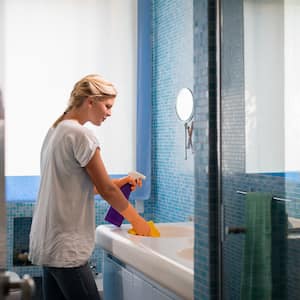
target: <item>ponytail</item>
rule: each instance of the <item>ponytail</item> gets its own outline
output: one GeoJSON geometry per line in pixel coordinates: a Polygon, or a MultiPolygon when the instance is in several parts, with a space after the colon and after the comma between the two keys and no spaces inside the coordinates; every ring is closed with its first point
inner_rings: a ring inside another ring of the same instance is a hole
{"type": "Polygon", "coordinates": [[[65,115],[66,115],[66,112],[64,112],[60,117],[56,119],[57,120],[53,123],[52,127],[55,128],[56,128],[59,123],[63,120],[65,115]]]}
{"type": "Polygon", "coordinates": [[[73,105],[69,105],[68,107],[60,117],[53,123],[52,127],[55,128],[56,128],[59,123],[63,120],[65,115],[73,108],[73,105]]]}

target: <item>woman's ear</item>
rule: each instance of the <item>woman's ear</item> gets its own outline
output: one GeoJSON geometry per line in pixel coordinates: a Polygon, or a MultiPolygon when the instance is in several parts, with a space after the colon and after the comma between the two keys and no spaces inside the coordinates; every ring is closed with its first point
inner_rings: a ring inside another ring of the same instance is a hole
{"type": "Polygon", "coordinates": [[[86,100],[89,107],[93,107],[92,106],[94,102],[95,101],[93,97],[88,96],[86,100]]]}

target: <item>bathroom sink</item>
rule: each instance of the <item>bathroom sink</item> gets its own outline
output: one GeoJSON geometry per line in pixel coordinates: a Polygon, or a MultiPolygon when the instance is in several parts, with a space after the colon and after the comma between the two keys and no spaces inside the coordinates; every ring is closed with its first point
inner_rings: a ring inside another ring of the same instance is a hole
{"type": "Polygon", "coordinates": [[[96,245],[110,253],[115,257],[139,271],[151,279],[182,297],[182,299],[193,299],[194,257],[194,227],[192,222],[179,222],[177,223],[159,223],[155,224],[160,233],[160,237],[146,237],[129,234],[127,231],[131,228],[131,224],[124,224],[119,228],[110,224],[98,226],[96,230],[96,245]]]}
{"type": "Polygon", "coordinates": [[[184,259],[191,261],[193,261],[194,257],[194,248],[193,247],[181,249],[178,251],[177,252],[178,256],[184,259]]]}
{"type": "Polygon", "coordinates": [[[160,237],[162,238],[166,238],[171,237],[169,238],[180,237],[192,237],[194,234],[194,229],[192,226],[186,225],[173,225],[169,223],[163,224],[165,223],[160,223],[162,224],[157,225],[157,227],[160,232],[160,237]]]}

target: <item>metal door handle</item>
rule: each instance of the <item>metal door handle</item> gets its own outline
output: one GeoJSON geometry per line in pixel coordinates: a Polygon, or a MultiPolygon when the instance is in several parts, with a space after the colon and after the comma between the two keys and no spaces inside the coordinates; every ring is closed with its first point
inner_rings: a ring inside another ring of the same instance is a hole
{"type": "Polygon", "coordinates": [[[229,227],[227,226],[225,230],[225,233],[228,234],[235,234],[246,233],[246,228],[244,227],[229,227]]]}
{"type": "Polygon", "coordinates": [[[11,291],[21,291],[21,299],[24,300],[31,300],[33,295],[35,291],[35,284],[33,279],[28,275],[27,274],[23,276],[23,278],[17,281],[10,282],[9,277],[4,273],[0,274],[0,300],[5,299],[5,297],[9,295],[11,291]]]}

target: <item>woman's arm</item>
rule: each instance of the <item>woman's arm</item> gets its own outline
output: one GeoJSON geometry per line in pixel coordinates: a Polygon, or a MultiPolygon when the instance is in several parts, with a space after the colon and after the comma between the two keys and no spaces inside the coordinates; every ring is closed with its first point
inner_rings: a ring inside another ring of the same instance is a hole
{"type": "Polygon", "coordinates": [[[85,168],[91,179],[96,189],[99,193],[103,199],[104,199],[121,214],[131,223],[138,234],[143,235],[150,235],[150,228],[146,221],[139,215],[122,193],[117,185],[112,181],[107,172],[103,162],[100,155],[100,151],[98,148],[95,153],[85,168]],[[130,214],[127,213],[130,212],[130,214]]]}
{"type": "MultiPolygon", "coordinates": [[[[111,179],[112,182],[120,188],[121,186],[119,183],[119,179],[111,179]]],[[[96,195],[100,194],[99,193],[95,185],[94,184],[93,191],[94,189],[94,194],[96,195]]]]}
{"type": "MultiPolygon", "coordinates": [[[[132,177],[130,177],[129,175],[121,178],[115,178],[110,180],[119,188],[120,188],[127,183],[130,183],[131,187],[131,191],[133,191],[136,189],[136,185],[137,186],[141,187],[142,185],[142,180],[140,179],[135,179],[132,177]]],[[[94,188],[94,194],[96,195],[100,193],[98,191],[95,185],[94,188]]]]}

